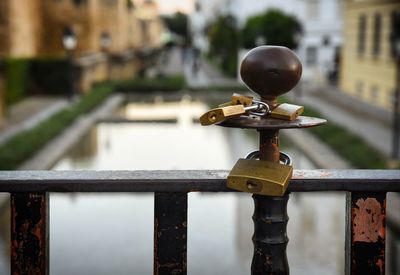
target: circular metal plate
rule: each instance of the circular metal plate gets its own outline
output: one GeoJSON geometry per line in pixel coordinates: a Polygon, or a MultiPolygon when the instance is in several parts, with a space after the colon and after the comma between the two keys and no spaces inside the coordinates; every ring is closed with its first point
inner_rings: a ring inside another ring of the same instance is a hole
{"type": "Polygon", "coordinates": [[[299,116],[296,120],[289,121],[267,117],[268,118],[263,118],[256,116],[241,116],[241,117],[228,120],[218,124],[220,126],[234,128],[243,128],[248,129],[267,130],[278,129],[301,128],[306,128],[326,124],[328,120],[313,117],[299,116]]]}

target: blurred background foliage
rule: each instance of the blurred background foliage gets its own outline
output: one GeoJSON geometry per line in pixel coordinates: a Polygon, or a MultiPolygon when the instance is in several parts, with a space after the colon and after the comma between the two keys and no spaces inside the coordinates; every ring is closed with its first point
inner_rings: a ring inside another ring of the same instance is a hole
{"type": "Polygon", "coordinates": [[[239,48],[240,44],[240,30],[238,29],[236,19],[231,15],[222,15],[217,17],[215,21],[211,23],[208,29],[208,36],[210,44],[209,56],[216,61],[219,66],[226,74],[230,76],[235,77],[237,73],[238,53],[239,48]]]}
{"type": "Polygon", "coordinates": [[[183,43],[188,44],[190,44],[191,40],[191,36],[189,32],[188,22],[188,18],[187,14],[181,12],[177,12],[171,15],[165,15],[162,17],[165,24],[169,31],[176,35],[180,36],[184,40],[183,43]]]}
{"type": "Polygon", "coordinates": [[[209,55],[213,61],[217,64],[226,75],[236,77],[238,68],[238,52],[241,47],[248,49],[253,48],[261,44],[278,45],[285,46],[292,49],[296,49],[299,43],[298,39],[302,32],[302,26],[296,17],[287,14],[279,10],[274,9],[270,9],[250,17],[246,21],[242,29],[239,27],[237,21],[233,15],[219,15],[208,27],[208,38],[210,46],[209,55]]]}
{"type": "Polygon", "coordinates": [[[286,14],[280,10],[270,9],[262,13],[248,18],[242,31],[242,43],[243,47],[249,49],[257,46],[257,40],[260,39],[266,44],[285,46],[291,49],[296,49],[298,45],[298,38],[302,31],[302,27],[301,24],[296,17],[286,14]]]}

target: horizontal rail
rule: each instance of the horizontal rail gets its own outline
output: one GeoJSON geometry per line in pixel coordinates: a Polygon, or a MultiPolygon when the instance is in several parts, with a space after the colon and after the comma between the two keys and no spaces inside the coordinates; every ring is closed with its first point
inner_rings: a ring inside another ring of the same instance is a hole
{"type": "MultiPolygon", "coordinates": [[[[159,170],[155,171],[145,170],[143,171],[4,171],[0,172],[0,192],[233,192],[226,185],[226,178],[229,172],[224,170],[159,170]]],[[[400,192],[400,170],[295,170],[288,191],[293,192],[334,191],[358,191],[381,192],[400,192]]]]}

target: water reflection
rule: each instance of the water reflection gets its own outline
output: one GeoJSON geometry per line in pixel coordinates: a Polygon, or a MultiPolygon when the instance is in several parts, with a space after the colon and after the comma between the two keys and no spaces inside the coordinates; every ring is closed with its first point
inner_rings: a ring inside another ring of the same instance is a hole
{"type": "MultiPolygon", "coordinates": [[[[129,104],[119,112],[129,119],[149,119],[177,118],[178,124],[161,123],[151,124],[122,123],[118,124],[102,123],[98,125],[62,160],[53,168],[58,170],[79,169],[101,170],[128,169],[230,169],[238,158],[257,148],[258,137],[256,132],[216,127],[202,127],[191,122],[207,108],[203,103],[186,100],[165,104],[129,104]]],[[[73,195],[51,194],[51,274],[152,274],[153,194],[77,194],[73,195]]],[[[252,217],[253,203],[250,194],[200,194],[194,193],[189,195],[188,246],[188,274],[249,274],[252,251],[251,237],[253,230],[252,217]]],[[[292,194],[288,209],[290,215],[288,256],[293,274],[341,274],[343,267],[344,223],[344,197],[336,194],[292,194]]],[[[289,147],[284,149],[292,156],[296,168],[314,168],[309,160],[297,150],[289,147]]]]}
{"type": "MultiPolygon", "coordinates": [[[[163,119],[167,113],[177,119],[178,124],[164,123],[149,124],[124,123],[120,124],[102,123],[93,128],[54,168],[60,170],[83,169],[97,170],[146,169],[230,169],[238,158],[257,148],[258,138],[257,132],[216,127],[202,127],[191,120],[206,109],[204,104],[185,99],[180,102],[158,105],[129,104],[117,112],[132,120],[150,111],[155,119],[163,119]]],[[[51,194],[50,231],[51,275],[84,274],[106,275],[111,274],[152,274],[153,210],[153,194],[51,194]]],[[[253,210],[253,202],[250,194],[204,194],[194,193],[189,195],[188,226],[188,274],[249,274],[253,246],[251,240],[253,229],[251,218],[253,210]]],[[[288,206],[290,221],[288,225],[289,244],[288,252],[291,274],[318,274],[331,275],[344,273],[344,227],[345,200],[343,194],[329,193],[292,193],[288,206]]],[[[0,268],[0,274],[9,274],[9,208],[0,209],[0,268]]],[[[288,146],[283,150],[292,156],[296,169],[313,169],[313,165],[298,149],[288,146]]],[[[399,242],[390,241],[393,237],[388,233],[388,258],[392,256],[391,274],[396,274],[399,269],[396,257],[400,250],[399,242]]],[[[398,194],[389,194],[388,216],[400,222],[399,211],[389,211],[399,208],[398,194]]]]}

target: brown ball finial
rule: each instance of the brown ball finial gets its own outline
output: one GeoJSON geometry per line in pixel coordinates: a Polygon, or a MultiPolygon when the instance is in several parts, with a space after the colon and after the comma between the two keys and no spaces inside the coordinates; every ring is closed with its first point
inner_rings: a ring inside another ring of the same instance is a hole
{"type": "Polygon", "coordinates": [[[244,58],[241,64],[240,73],[242,79],[249,88],[260,95],[263,100],[271,103],[276,102],[276,97],[289,91],[297,84],[300,79],[302,72],[302,66],[300,61],[296,55],[288,48],[279,46],[259,46],[249,51],[244,58]]]}

